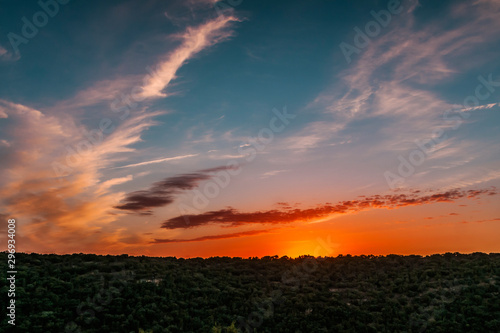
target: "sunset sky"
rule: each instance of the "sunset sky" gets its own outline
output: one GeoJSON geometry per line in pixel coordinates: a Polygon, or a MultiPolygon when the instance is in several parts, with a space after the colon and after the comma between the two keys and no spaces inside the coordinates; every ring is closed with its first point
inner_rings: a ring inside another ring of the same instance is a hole
{"type": "Polygon", "coordinates": [[[120,254],[189,257],[229,256],[375,254],[424,254],[448,252],[500,252],[500,0],[454,1],[344,1],[181,0],[177,1],[22,1],[0,0],[0,207],[2,243],[6,244],[6,219],[17,219],[16,248],[17,252],[120,254]]]}

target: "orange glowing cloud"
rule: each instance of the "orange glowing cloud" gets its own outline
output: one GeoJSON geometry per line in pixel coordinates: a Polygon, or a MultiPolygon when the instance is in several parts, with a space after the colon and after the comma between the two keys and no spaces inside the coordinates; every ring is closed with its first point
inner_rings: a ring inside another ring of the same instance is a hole
{"type": "Polygon", "coordinates": [[[116,220],[118,216],[110,214],[111,207],[117,204],[123,194],[117,193],[112,194],[110,190],[113,186],[132,180],[132,175],[103,180],[103,170],[119,159],[116,153],[132,151],[129,146],[139,141],[141,132],[154,124],[150,119],[159,113],[139,113],[121,124],[117,124],[116,129],[103,140],[90,145],[73,119],[51,116],[29,107],[0,100],[0,111],[5,115],[4,120],[16,125],[5,133],[8,144],[0,147],[0,154],[5,161],[0,168],[2,183],[0,194],[3,199],[1,211],[19,220],[19,231],[26,249],[35,248],[40,251],[68,252],[94,248],[100,244],[104,248],[121,247],[118,239],[124,236],[117,231],[109,230],[102,232],[108,225],[116,220]],[[58,164],[66,173],[62,174],[52,167],[58,164]],[[79,151],[80,144],[85,142],[88,149],[79,151]]]}
{"type": "Polygon", "coordinates": [[[418,190],[408,194],[375,195],[368,197],[360,197],[356,200],[344,201],[335,205],[327,204],[319,205],[318,207],[309,209],[293,209],[285,204],[281,203],[282,210],[273,210],[252,212],[248,213],[240,212],[232,208],[206,212],[201,214],[185,215],[178,216],[167,220],[162,224],[162,228],[169,229],[186,229],[213,224],[231,226],[237,226],[249,224],[288,224],[294,222],[311,222],[331,217],[337,214],[341,214],[352,213],[371,208],[382,208],[391,209],[409,206],[422,205],[443,202],[452,202],[464,198],[476,198],[482,195],[497,195],[496,188],[490,188],[478,190],[454,190],[422,196],[418,190]]]}

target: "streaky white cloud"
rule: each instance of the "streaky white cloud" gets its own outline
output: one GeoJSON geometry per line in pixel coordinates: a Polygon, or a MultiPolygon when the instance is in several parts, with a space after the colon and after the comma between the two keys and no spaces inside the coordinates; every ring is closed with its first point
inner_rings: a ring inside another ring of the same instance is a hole
{"type": "Polygon", "coordinates": [[[283,139],[281,145],[287,149],[299,151],[316,148],[324,144],[326,145],[332,138],[336,137],[338,132],[345,128],[345,123],[340,122],[322,121],[317,121],[309,124],[301,130],[283,139]]]}
{"type": "Polygon", "coordinates": [[[111,79],[107,79],[101,80],[86,88],[78,92],[72,97],[57,103],[52,108],[52,109],[64,111],[86,107],[96,105],[102,103],[108,103],[130,92],[132,88],[140,79],[140,77],[135,75],[130,75],[111,79]]]}
{"type": "Polygon", "coordinates": [[[441,169],[446,170],[455,168],[460,166],[465,165],[473,161],[474,161],[474,157],[472,157],[468,156],[460,160],[448,161],[445,162],[447,163],[440,165],[435,165],[428,168],[430,169],[441,169]]]}
{"type": "Polygon", "coordinates": [[[496,106],[500,106],[500,103],[491,103],[489,104],[476,106],[476,107],[463,108],[458,111],[472,111],[479,110],[490,109],[496,106]]]}
{"type": "MultiPolygon", "coordinates": [[[[461,131],[455,131],[455,123],[444,118],[445,111],[457,109],[457,104],[461,104],[463,100],[453,101],[439,94],[441,85],[446,84],[456,74],[466,72],[488,60],[488,55],[482,56],[477,50],[490,43],[497,41],[500,22],[496,18],[500,13],[498,2],[478,1],[472,3],[451,4],[451,18],[445,22],[440,18],[428,19],[426,25],[419,25],[416,18],[417,6],[411,6],[411,10],[393,17],[391,22],[380,35],[370,39],[370,43],[344,71],[337,76],[334,84],[322,92],[308,105],[306,109],[323,110],[336,127],[321,136],[325,139],[351,136],[355,142],[348,155],[352,164],[364,164],[367,154],[371,154],[373,163],[363,171],[375,175],[385,172],[375,167],[398,169],[398,154],[407,158],[409,153],[418,148],[415,141],[435,138],[434,131],[444,131],[447,137],[460,137],[460,140],[448,140],[435,145],[433,154],[425,159],[424,165],[415,168],[418,175],[426,173],[425,181],[419,178],[420,186],[430,182],[439,175],[439,170],[457,169],[452,172],[458,172],[463,168],[475,168],[479,164],[466,158],[474,149],[470,140],[464,139],[461,131]],[[366,122],[371,123],[369,136],[364,130],[366,122]],[[394,160],[392,167],[387,157],[394,160]]],[[[460,111],[492,109],[497,103],[491,103],[471,108],[462,107],[460,111]]],[[[304,129],[299,137],[314,139],[315,129],[311,127],[304,129]]],[[[488,160],[488,154],[484,150],[478,159],[488,160]]],[[[462,126],[472,123],[470,119],[461,122],[462,126]]],[[[313,148],[317,145],[302,145],[304,149],[313,148]]],[[[343,148],[336,147],[335,156],[343,148]]],[[[416,183],[409,177],[406,181],[412,184],[416,183]]],[[[474,85],[469,94],[474,95],[474,85]]],[[[290,139],[291,143],[300,141],[290,139]]]]}
{"type": "Polygon", "coordinates": [[[210,154],[208,157],[212,160],[224,160],[237,159],[245,157],[247,155],[233,154],[210,154]]]}
{"type": "Polygon", "coordinates": [[[184,32],[170,37],[181,40],[181,45],[165,56],[163,60],[155,66],[155,70],[148,74],[151,68],[144,68],[144,75],[125,75],[115,78],[99,80],[89,87],[78,92],[72,97],[55,104],[51,109],[63,111],[85,107],[122,100],[124,96],[136,104],[147,98],[155,98],[168,96],[163,91],[176,76],[176,71],[190,59],[203,50],[232,36],[233,32],[229,29],[232,22],[241,20],[231,15],[221,15],[196,27],[187,27],[184,32]]]}
{"type": "Polygon", "coordinates": [[[110,179],[103,182],[98,186],[97,193],[105,193],[110,187],[128,182],[129,181],[133,180],[133,175],[128,175],[128,176],[110,179]]]}
{"type": "MultiPolygon", "coordinates": [[[[458,72],[459,68],[453,68],[449,59],[473,52],[480,44],[497,38],[494,27],[500,27],[498,20],[492,20],[491,11],[500,9],[486,7],[491,1],[478,1],[474,5],[462,4],[454,6],[454,18],[462,20],[464,16],[468,18],[466,22],[453,29],[445,29],[440,35],[436,33],[444,22],[436,20],[417,30],[413,12],[395,17],[386,33],[371,40],[367,48],[362,50],[361,57],[340,75],[343,85],[340,93],[336,93],[340,87],[336,86],[334,90],[327,90],[319,95],[310,106],[323,106],[328,112],[344,116],[348,122],[351,118],[362,118],[372,114],[372,99],[378,97],[379,101],[385,98],[404,106],[405,100],[398,101],[398,95],[407,100],[408,94],[419,98],[423,93],[427,103],[441,103],[440,107],[452,106],[432,93],[416,87],[415,83],[420,84],[433,84],[451,76],[458,72]],[[394,93],[394,89],[399,89],[399,94],[394,93]]],[[[379,107],[374,112],[389,114],[400,109],[393,107],[389,108],[379,107]]],[[[421,114],[427,110],[432,113],[432,110],[418,108],[410,114],[421,114]]],[[[383,106],[389,106],[389,101],[383,106]]]]}
{"type": "Polygon", "coordinates": [[[116,167],[114,169],[126,168],[130,167],[134,167],[152,164],[160,163],[170,161],[178,160],[196,156],[198,156],[198,154],[188,154],[186,155],[182,155],[171,157],[167,157],[165,158],[148,161],[122,166],[116,167]]]}
{"type": "Polygon", "coordinates": [[[151,76],[145,80],[145,84],[142,87],[142,97],[147,98],[151,98],[166,97],[167,95],[164,90],[171,81],[176,78],[176,73],[181,66],[188,60],[201,51],[232,36],[232,31],[227,29],[232,22],[241,20],[233,16],[228,16],[222,15],[196,27],[188,27],[185,32],[177,36],[183,42],[179,47],[169,54],[165,60],[157,64],[155,72],[151,76]]]}
{"type": "Polygon", "coordinates": [[[447,190],[457,188],[463,188],[468,187],[479,184],[496,181],[500,178],[499,163],[494,164],[488,165],[478,168],[468,168],[463,171],[459,173],[448,176],[438,180],[435,184],[444,190],[447,190]]]}
{"type": "Polygon", "coordinates": [[[262,174],[261,178],[266,178],[277,175],[281,173],[287,172],[291,170],[283,169],[281,170],[274,170],[266,172],[262,174]]]}

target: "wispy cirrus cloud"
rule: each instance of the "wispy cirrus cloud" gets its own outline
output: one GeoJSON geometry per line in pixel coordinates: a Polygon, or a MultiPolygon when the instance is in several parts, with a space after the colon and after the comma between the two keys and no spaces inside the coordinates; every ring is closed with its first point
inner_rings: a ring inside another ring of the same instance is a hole
{"type": "MultiPolygon", "coordinates": [[[[462,56],[473,52],[476,45],[496,38],[494,30],[489,27],[493,23],[491,15],[485,15],[486,1],[478,1],[472,10],[469,6],[466,13],[461,10],[462,5],[456,5],[454,12],[454,19],[461,20],[465,14],[470,18],[467,22],[436,35],[436,31],[441,29],[442,22],[437,20],[423,28],[418,28],[415,16],[416,1],[410,1],[402,4],[412,9],[391,21],[391,29],[384,35],[372,40],[357,62],[344,71],[340,76],[348,92],[333,95],[331,90],[319,95],[313,104],[318,103],[323,104],[328,111],[342,117],[347,122],[353,119],[376,115],[397,116],[409,119],[422,118],[428,122],[436,119],[428,117],[436,114],[437,110],[443,111],[454,106],[440,98],[436,94],[416,86],[423,84],[432,85],[456,74],[459,69],[453,67],[448,58],[462,56]]],[[[419,127],[425,123],[421,121],[415,124],[419,127]]]]}
{"type": "Polygon", "coordinates": [[[140,141],[141,133],[155,123],[150,119],[159,113],[139,113],[120,124],[106,139],[81,153],[73,155],[68,152],[86,139],[82,132],[82,127],[74,118],[50,115],[30,107],[6,101],[0,99],[0,112],[5,115],[2,120],[5,126],[1,133],[2,139],[10,144],[0,146],[0,155],[3,161],[0,167],[1,197],[0,209],[19,220],[23,239],[26,249],[35,248],[39,251],[60,252],[75,251],[102,243],[102,248],[112,248],[120,245],[117,241],[119,235],[112,230],[101,232],[118,217],[110,214],[110,208],[118,203],[123,194],[110,191],[111,187],[133,180],[131,175],[120,177],[104,177],[104,169],[124,159],[124,153],[135,151],[130,146],[140,141]],[[54,161],[72,169],[66,177],[58,177],[53,168],[54,161]],[[68,167],[68,160],[72,161],[68,167]]]}
{"type": "MultiPolygon", "coordinates": [[[[59,102],[54,105],[52,109],[57,110],[61,110],[65,112],[68,110],[77,109],[100,104],[106,105],[115,100],[121,94],[123,95],[129,92],[132,88],[140,79],[140,77],[136,75],[125,75],[116,78],[99,80],[100,81],[95,82],[90,86],[77,92],[73,97],[59,102]]],[[[113,107],[113,103],[109,106],[113,107]]]]}
{"type": "Polygon", "coordinates": [[[464,108],[460,110],[457,110],[457,112],[462,111],[460,112],[467,111],[472,111],[481,110],[490,109],[497,106],[500,106],[500,103],[491,103],[489,104],[481,105],[473,107],[464,108]]]}
{"type": "Polygon", "coordinates": [[[191,157],[198,156],[198,154],[188,154],[186,155],[181,155],[172,157],[168,157],[154,160],[148,161],[132,164],[125,165],[123,166],[115,167],[115,169],[127,168],[132,167],[142,166],[146,165],[159,163],[177,160],[179,160],[191,157]]]}
{"type": "Polygon", "coordinates": [[[289,206],[288,209],[277,209],[265,211],[259,211],[247,213],[239,211],[231,207],[216,211],[211,211],[200,214],[192,215],[183,215],[166,220],[161,227],[167,229],[177,229],[181,228],[185,229],[210,225],[224,225],[233,227],[250,224],[258,225],[261,224],[288,224],[296,222],[315,222],[341,214],[353,213],[368,209],[382,208],[389,209],[399,208],[408,206],[423,205],[444,202],[450,203],[463,198],[471,199],[480,197],[482,195],[497,195],[496,187],[487,189],[473,190],[458,190],[458,189],[426,195],[422,195],[420,191],[405,194],[376,195],[368,197],[357,197],[359,199],[340,202],[337,205],[327,204],[318,205],[318,207],[307,209],[293,209],[289,206]],[[189,219],[189,224],[185,223],[186,219],[189,219]]]}
{"type": "Polygon", "coordinates": [[[262,178],[266,178],[271,177],[277,175],[281,173],[287,172],[290,170],[284,169],[282,170],[275,170],[264,172],[261,177],[262,178]]]}
{"type": "Polygon", "coordinates": [[[100,184],[98,188],[97,193],[106,193],[110,187],[111,188],[113,186],[122,184],[132,180],[134,176],[130,175],[129,175],[124,177],[114,178],[104,181],[100,184]]]}
{"type": "Polygon", "coordinates": [[[65,111],[69,109],[76,109],[111,102],[110,109],[117,109],[124,97],[129,99],[128,103],[136,103],[148,99],[166,97],[167,95],[164,91],[176,76],[177,71],[189,60],[204,50],[227,39],[232,36],[231,23],[242,20],[232,15],[222,15],[196,26],[187,26],[183,32],[169,36],[181,40],[181,45],[162,57],[161,61],[155,65],[144,69],[144,75],[131,74],[99,80],[92,85],[78,92],[72,97],[56,104],[52,109],[65,111]]]}
{"type": "MultiPolygon", "coordinates": [[[[156,203],[140,201],[154,200],[154,194],[145,197],[126,195],[120,192],[111,194],[114,186],[132,181],[133,175],[110,176],[110,171],[130,153],[136,151],[132,146],[141,141],[141,134],[148,128],[156,124],[153,118],[166,112],[148,110],[148,102],[113,125],[114,130],[97,143],[86,147],[83,153],[74,154],[87,138],[83,135],[89,129],[81,123],[82,113],[74,111],[91,106],[104,107],[101,111],[105,114],[116,108],[117,96],[134,97],[132,92],[140,88],[142,95],[136,94],[137,99],[164,97],[163,91],[174,78],[178,69],[190,59],[209,47],[232,36],[231,23],[240,20],[234,16],[220,15],[199,25],[189,26],[181,33],[169,36],[180,40],[181,44],[169,52],[158,65],[154,73],[145,76],[123,73],[114,77],[101,79],[85,89],[76,92],[73,97],[61,101],[43,111],[0,99],[0,118],[4,118],[15,130],[6,129],[0,138],[0,154],[4,162],[0,169],[3,201],[1,205],[3,210],[26,221],[23,232],[25,238],[41,251],[55,251],[55,245],[63,243],[67,247],[56,249],[60,251],[74,251],[99,243],[104,247],[120,247],[120,240],[129,237],[117,231],[101,232],[118,219],[121,213],[111,213],[112,206],[123,210],[133,210],[139,206],[141,215],[151,215],[149,208],[168,203],[175,191],[192,188],[200,181],[210,178],[209,173],[218,168],[202,170],[195,174],[183,175],[166,180],[157,186],[170,186],[170,194],[158,195],[156,203]],[[63,177],[58,177],[53,168],[54,163],[68,170],[63,177]],[[45,242],[35,236],[40,234],[47,235],[45,242]],[[120,205],[120,200],[125,197],[126,203],[120,205]]],[[[119,166],[115,169],[123,169],[188,158],[196,154],[186,154],[119,166]]],[[[10,55],[2,46],[0,53],[2,60],[10,55]]]]}
{"type": "Polygon", "coordinates": [[[221,15],[198,26],[194,27],[188,27],[185,32],[177,36],[182,42],[181,46],[168,55],[165,60],[157,64],[155,72],[148,78],[142,87],[142,97],[147,98],[151,98],[166,97],[167,95],[164,90],[175,77],[178,70],[185,62],[203,50],[232,36],[233,32],[227,28],[230,27],[231,22],[240,21],[237,17],[231,15],[229,16],[221,15]]]}
{"type": "MultiPolygon", "coordinates": [[[[467,83],[471,90],[464,90],[470,95],[474,95],[478,75],[489,74],[470,71],[480,67],[489,60],[489,55],[482,55],[476,51],[498,41],[499,21],[493,18],[500,14],[500,8],[495,1],[476,1],[472,3],[450,3],[446,8],[450,13],[450,19],[445,21],[440,16],[429,19],[422,25],[421,7],[417,1],[405,1],[400,4],[406,10],[395,17],[381,34],[370,39],[368,45],[357,55],[355,60],[335,76],[335,82],[323,91],[306,108],[324,113],[321,127],[329,130],[321,130],[319,136],[317,127],[312,124],[288,138],[289,146],[309,151],[309,156],[324,159],[324,153],[314,155],[318,147],[325,148],[337,142],[347,141],[353,142],[348,149],[339,145],[331,149],[333,157],[343,153],[351,159],[351,163],[363,165],[369,153],[374,163],[363,171],[376,177],[388,169],[399,167],[398,154],[406,158],[411,151],[420,148],[414,143],[436,138],[437,131],[444,131],[446,137],[439,145],[442,151],[429,154],[419,172],[421,177],[408,177],[405,181],[407,186],[431,185],[436,181],[442,182],[450,174],[442,176],[439,171],[443,166],[465,174],[466,167],[474,167],[477,173],[481,173],[479,165],[489,158],[490,154],[485,148],[479,151],[471,147],[492,145],[490,139],[486,137],[479,139],[466,137],[464,132],[454,130],[455,123],[444,116],[447,110],[470,111],[486,111],[460,123],[463,127],[493,116],[486,112],[496,110],[493,95],[476,106],[469,107],[463,102],[467,95],[453,96],[441,94],[456,75],[470,74],[474,81],[467,83]],[[390,159],[394,161],[392,165],[386,162],[390,159]],[[470,159],[475,154],[478,158],[470,159]],[[370,123],[368,136],[367,127],[370,123]]],[[[442,185],[448,189],[458,187],[455,182],[442,185]]],[[[464,185],[471,180],[462,179],[464,185]]],[[[498,78],[494,76],[493,80],[498,83],[498,78]]]]}

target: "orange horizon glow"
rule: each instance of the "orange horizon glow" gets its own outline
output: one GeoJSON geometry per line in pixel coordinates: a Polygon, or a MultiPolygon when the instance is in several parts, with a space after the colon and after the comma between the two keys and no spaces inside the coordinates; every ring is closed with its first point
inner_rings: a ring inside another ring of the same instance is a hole
{"type": "MultiPolygon", "coordinates": [[[[111,255],[127,254],[132,256],[177,257],[189,258],[200,257],[204,258],[222,256],[247,258],[254,257],[274,256],[296,258],[303,255],[334,257],[340,255],[387,255],[391,254],[408,255],[430,255],[438,253],[457,252],[464,253],[483,252],[487,253],[498,252],[497,234],[499,230],[498,221],[465,222],[453,215],[434,221],[422,217],[407,221],[402,221],[395,217],[388,219],[387,210],[372,210],[338,217],[327,222],[313,223],[296,223],[292,226],[274,228],[268,232],[256,235],[224,239],[165,244],[145,244],[141,246],[103,249],[93,248],[82,249],[82,251],[61,251],[33,252],[49,254],[91,253],[101,255],[113,254],[111,255]]],[[[425,216],[420,207],[407,207],[401,209],[400,216],[418,214],[425,216]]],[[[437,204],[446,207],[447,203],[437,204]]]]}

